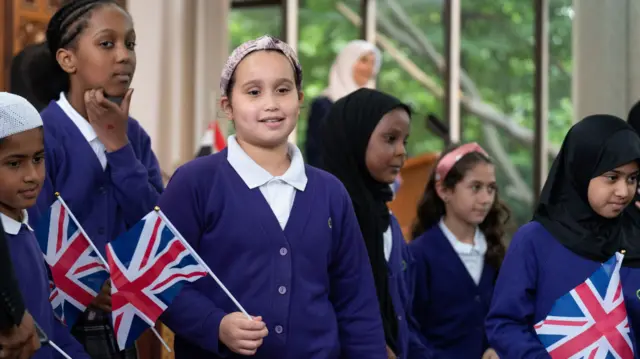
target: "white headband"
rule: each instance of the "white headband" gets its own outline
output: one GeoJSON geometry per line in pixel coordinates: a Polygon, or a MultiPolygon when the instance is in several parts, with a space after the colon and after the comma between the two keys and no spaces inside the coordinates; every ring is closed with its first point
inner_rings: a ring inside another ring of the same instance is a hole
{"type": "Polygon", "coordinates": [[[5,92],[0,92],[0,139],[4,138],[36,128],[43,126],[42,119],[34,106],[25,99],[17,95],[5,92]]]}

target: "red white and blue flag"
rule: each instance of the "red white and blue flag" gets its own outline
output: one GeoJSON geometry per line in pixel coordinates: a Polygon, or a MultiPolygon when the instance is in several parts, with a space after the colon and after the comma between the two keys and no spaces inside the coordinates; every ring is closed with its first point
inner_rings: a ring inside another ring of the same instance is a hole
{"type": "Polygon", "coordinates": [[[55,285],[51,289],[50,301],[60,317],[69,327],[73,326],[79,316],[95,298],[109,275],[100,256],[96,253],[95,248],[86,236],[60,197],[51,206],[48,211],[38,224],[35,231],[38,242],[50,270],[51,276],[55,285]]]}
{"type": "Polygon", "coordinates": [[[112,316],[114,329],[119,347],[123,349],[131,347],[141,334],[147,329],[154,326],[156,321],[178,294],[186,282],[193,282],[209,273],[194,257],[178,233],[174,233],[160,215],[160,211],[152,211],[129,231],[107,245],[107,256],[111,274],[112,302],[112,316]]]}
{"type": "Polygon", "coordinates": [[[553,359],[575,359],[579,358],[590,359],[634,359],[634,346],[630,333],[630,327],[624,300],[619,272],[623,256],[618,253],[606,262],[585,281],[557,300],[546,318],[534,326],[539,339],[553,359]]]}

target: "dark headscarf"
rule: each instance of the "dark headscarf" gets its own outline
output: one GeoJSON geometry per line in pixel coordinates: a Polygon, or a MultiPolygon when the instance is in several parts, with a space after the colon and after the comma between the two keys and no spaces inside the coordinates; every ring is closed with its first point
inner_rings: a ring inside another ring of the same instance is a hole
{"type": "Polygon", "coordinates": [[[38,100],[31,86],[31,77],[36,74],[29,73],[33,70],[33,66],[30,66],[34,58],[40,55],[43,51],[47,51],[46,44],[42,43],[28,45],[13,58],[12,61],[10,71],[10,86],[9,91],[26,99],[39,111],[43,110],[48,104],[38,100]]]}
{"type": "Polygon", "coordinates": [[[624,214],[615,218],[607,219],[597,214],[591,207],[588,200],[588,187],[591,179],[627,163],[640,160],[640,138],[624,120],[610,115],[593,115],[587,117],[573,126],[565,138],[560,151],[553,164],[544,187],[533,219],[539,222],[563,245],[578,255],[593,260],[603,262],[609,259],[617,250],[626,250],[623,266],[640,260],[640,246],[624,238],[631,225],[624,214]]]}
{"type": "Polygon", "coordinates": [[[369,172],[365,162],[366,152],[371,135],[384,115],[397,108],[405,109],[410,115],[409,107],[390,95],[374,90],[362,88],[339,100],[333,105],[326,119],[321,142],[322,164],[321,168],[331,173],[341,180],[350,195],[367,249],[372,268],[382,316],[387,345],[396,353],[396,340],[398,333],[398,326],[388,287],[388,268],[384,254],[383,235],[390,225],[390,214],[386,203],[392,200],[392,192],[389,184],[376,181],[369,172]]]}

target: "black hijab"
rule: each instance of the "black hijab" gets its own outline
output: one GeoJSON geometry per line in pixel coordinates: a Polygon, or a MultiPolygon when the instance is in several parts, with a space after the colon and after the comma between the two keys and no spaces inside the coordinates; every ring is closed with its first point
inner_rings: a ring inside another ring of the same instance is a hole
{"type": "Polygon", "coordinates": [[[539,204],[533,218],[542,224],[559,242],[578,255],[593,260],[603,262],[609,259],[616,251],[624,249],[626,251],[623,265],[630,266],[636,262],[640,262],[640,245],[631,243],[626,237],[631,226],[626,213],[611,220],[598,215],[589,205],[587,192],[590,180],[604,173],[627,163],[640,160],[640,138],[624,120],[610,115],[593,115],[585,118],[572,127],[565,138],[560,151],[552,166],[541,195],[539,204]]]}
{"type": "Polygon", "coordinates": [[[397,352],[396,340],[398,333],[398,325],[388,286],[388,268],[384,254],[383,235],[390,225],[390,214],[386,203],[392,200],[393,195],[389,184],[376,181],[370,174],[366,166],[365,158],[369,140],[374,130],[384,115],[397,108],[403,108],[410,114],[410,108],[394,97],[375,90],[363,88],[356,91],[334,103],[326,119],[321,139],[322,168],[336,176],[345,186],[351,198],[358,221],[367,249],[372,268],[383,321],[386,343],[393,351],[397,352]]]}

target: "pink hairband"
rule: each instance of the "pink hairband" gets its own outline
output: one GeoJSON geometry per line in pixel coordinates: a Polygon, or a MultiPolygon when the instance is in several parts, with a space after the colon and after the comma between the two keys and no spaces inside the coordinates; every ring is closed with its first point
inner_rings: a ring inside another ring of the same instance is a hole
{"type": "Polygon", "coordinates": [[[437,181],[443,180],[458,161],[463,157],[468,154],[473,152],[477,152],[483,155],[488,157],[487,152],[479,145],[475,142],[472,143],[464,144],[443,156],[441,160],[437,163],[435,179],[437,181]]]}

